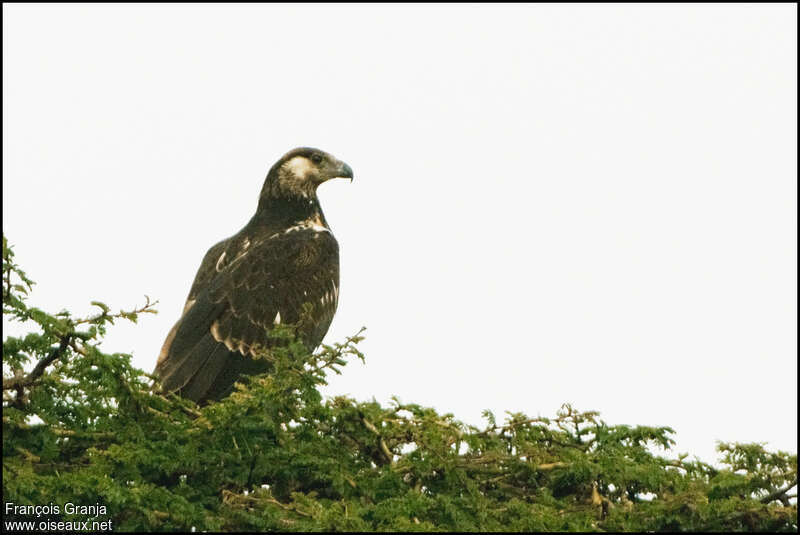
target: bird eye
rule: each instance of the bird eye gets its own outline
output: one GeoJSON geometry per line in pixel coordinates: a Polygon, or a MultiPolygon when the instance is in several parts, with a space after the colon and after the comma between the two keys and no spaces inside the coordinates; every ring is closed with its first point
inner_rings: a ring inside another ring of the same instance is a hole
{"type": "Polygon", "coordinates": [[[322,155],[316,153],[311,155],[311,160],[316,164],[317,164],[321,163],[322,159],[322,155]]]}

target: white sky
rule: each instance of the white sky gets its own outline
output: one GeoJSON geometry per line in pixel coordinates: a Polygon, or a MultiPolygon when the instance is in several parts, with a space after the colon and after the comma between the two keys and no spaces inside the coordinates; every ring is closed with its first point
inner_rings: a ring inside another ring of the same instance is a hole
{"type": "Polygon", "coordinates": [[[265,173],[278,157],[297,145],[317,146],[352,165],[356,179],[323,184],[318,195],[341,248],[341,302],[326,342],[340,341],[367,325],[366,366],[354,361],[324,391],[387,402],[393,394],[479,424],[483,408],[553,416],[563,401],[583,410],[598,410],[610,424],[670,425],[677,430],[678,449],[713,462],[715,441],[768,441],[770,447],[797,452],[797,5],[41,5],[3,4],[3,227],[23,267],[36,282],[33,305],[88,313],[95,298],[117,308],[143,304],[145,293],[160,301],[159,314],[113,328],[103,348],[133,353],[135,365],[151,372],[164,337],[178,316],[202,256],[212,244],[237,232],[252,216],[265,173]]]}

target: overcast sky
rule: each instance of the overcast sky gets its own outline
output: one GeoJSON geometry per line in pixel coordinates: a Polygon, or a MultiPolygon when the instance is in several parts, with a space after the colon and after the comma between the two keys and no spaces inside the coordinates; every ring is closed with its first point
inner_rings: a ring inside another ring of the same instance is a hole
{"type": "Polygon", "coordinates": [[[88,313],[95,298],[117,308],[143,304],[145,294],[160,301],[160,314],[112,328],[102,348],[134,354],[134,364],[150,372],[166,333],[178,317],[200,261],[209,246],[239,230],[253,214],[266,171],[283,153],[296,146],[317,146],[352,166],[356,180],[327,182],[318,190],[324,211],[341,247],[340,307],[325,341],[339,341],[366,325],[366,365],[352,361],[324,392],[387,402],[392,394],[480,425],[482,408],[552,416],[564,401],[582,410],[596,410],[610,424],[670,425],[677,430],[677,450],[715,461],[715,441],[766,441],[773,448],[797,452],[797,5],[775,5],[52,5],[3,4],[3,229],[27,274],[37,282],[32,303],[43,308],[88,313]]]}

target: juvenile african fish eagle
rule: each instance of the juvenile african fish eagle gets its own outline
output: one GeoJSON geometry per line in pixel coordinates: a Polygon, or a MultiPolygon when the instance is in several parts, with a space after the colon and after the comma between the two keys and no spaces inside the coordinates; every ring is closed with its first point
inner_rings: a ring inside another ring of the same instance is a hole
{"type": "Polygon", "coordinates": [[[263,185],[255,215],[238,233],[212,246],[206,254],[195,277],[181,316],[166,337],[155,370],[165,391],[174,391],[199,403],[221,399],[230,393],[240,376],[268,372],[270,367],[266,360],[252,358],[259,347],[269,347],[268,334],[275,324],[298,322],[304,302],[312,305],[310,321],[304,322],[297,334],[310,351],[320,344],[329,327],[337,307],[339,286],[338,245],[324,217],[316,192],[320,184],[332,178],[353,178],[353,172],[347,164],[320,150],[304,147],[289,151],[272,166],[263,185]]]}

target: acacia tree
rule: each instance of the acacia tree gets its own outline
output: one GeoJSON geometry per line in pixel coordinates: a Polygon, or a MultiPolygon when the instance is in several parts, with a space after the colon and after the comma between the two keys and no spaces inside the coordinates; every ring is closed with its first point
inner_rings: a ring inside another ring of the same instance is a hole
{"type": "Polygon", "coordinates": [[[667,427],[607,425],[596,412],[581,412],[566,404],[552,419],[510,412],[501,424],[486,410],[486,426],[481,429],[461,423],[452,415],[396,399],[389,406],[342,397],[324,400],[318,391],[328,372],[341,373],[347,358],[364,358],[357,348],[362,332],[310,355],[287,327],[274,332],[275,348],[259,356],[271,360],[273,372],[245,380],[228,398],[201,408],[177,396],[157,394],[151,387],[154,378],[130,365],[130,355],[105,353],[97,347],[110,324],[155,311],[149,298],[141,308],[115,313],[98,301],[96,316],[78,318],[67,312],[49,313],[27,304],[33,283],[17,265],[3,237],[3,316],[8,321],[32,322],[31,333],[3,339],[3,485],[5,521],[64,522],[108,521],[113,530],[228,530],[589,531],[701,530],[796,531],[797,454],[767,451],[761,444],[721,444],[722,470],[685,456],[669,457],[673,430],[667,427]],[[95,506],[77,509],[64,504],[95,506]],[[666,456],[653,454],[656,445],[666,456]]]}

